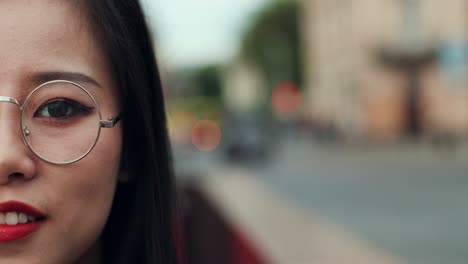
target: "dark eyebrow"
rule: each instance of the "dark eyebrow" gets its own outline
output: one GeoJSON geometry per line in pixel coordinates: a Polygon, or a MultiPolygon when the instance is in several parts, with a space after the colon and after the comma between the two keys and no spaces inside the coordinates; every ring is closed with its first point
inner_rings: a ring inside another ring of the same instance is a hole
{"type": "Polygon", "coordinates": [[[58,80],[66,80],[79,83],[86,83],[93,84],[99,87],[101,87],[101,86],[96,80],[89,76],[81,73],[75,72],[70,72],[54,71],[52,72],[42,72],[34,74],[35,75],[31,78],[34,83],[41,84],[49,81],[58,80]]]}

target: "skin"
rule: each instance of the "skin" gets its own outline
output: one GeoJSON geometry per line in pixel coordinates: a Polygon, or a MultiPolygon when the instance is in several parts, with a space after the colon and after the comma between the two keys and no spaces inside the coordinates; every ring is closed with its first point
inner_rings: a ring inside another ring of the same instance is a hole
{"type": "MultiPolygon", "coordinates": [[[[32,234],[19,240],[11,242],[0,242],[0,263],[18,264],[51,263],[99,263],[99,237],[107,220],[118,180],[122,138],[121,123],[111,129],[102,129],[98,143],[88,156],[76,163],[69,165],[55,165],[44,161],[35,156],[23,142],[19,129],[20,113],[17,105],[0,102],[0,203],[12,200],[21,201],[39,209],[47,215],[47,220],[41,228],[32,234]]],[[[86,82],[78,82],[89,90],[99,103],[103,118],[119,114],[118,96],[101,48],[85,22],[85,15],[65,1],[37,0],[2,0],[0,6],[0,95],[14,97],[22,104],[30,91],[40,84],[39,80],[47,72],[67,71],[85,74],[95,80],[101,86],[86,82]]]]}

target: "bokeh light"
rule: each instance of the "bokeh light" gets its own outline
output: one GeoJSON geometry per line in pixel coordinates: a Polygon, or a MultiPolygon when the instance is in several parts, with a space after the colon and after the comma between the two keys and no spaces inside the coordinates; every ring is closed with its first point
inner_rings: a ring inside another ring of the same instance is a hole
{"type": "Polygon", "coordinates": [[[277,84],[272,93],[272,102],[275,110],[279,113],[291,113],[297,110],[301,103],[301,96],[302,98],[301,92],[296,84],[290,81],[285,81],[277,84]]]}
{"type": "Polygon", "coordinates": [[[191,112],[185,111],[175,111],[170,114],[168,119],[169,123],[169,130],[171,138],[175,144],[181,145],[190,144],[191,142],[191,130],[193,126],[196,122],[196,118],[191,112]]]}
{"type": "Polygon", "coordinates": [[[208,152],[212,151],[217,148],[220,144],[222,135],[220,127],[217,123],[211,120],[201,120],[194,125],[192,129],[192,143],[195,147],[201,151],[208,152]]]}

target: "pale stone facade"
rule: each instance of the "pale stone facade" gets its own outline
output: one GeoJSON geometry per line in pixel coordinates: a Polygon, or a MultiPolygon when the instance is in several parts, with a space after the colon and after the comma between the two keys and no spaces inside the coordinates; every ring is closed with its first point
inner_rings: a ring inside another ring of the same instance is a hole
{"type": "Polygon", "coordinates": [[[427,54],[433,54],[431,58],[418,66],[419,100],[419,118],[423,135],[441,133],[450,133],[456,135],[468,135],[468,89],[466,60],[460,63],[460,57],[466,59],[466,50],[459,47],[468,44],[468,1],[460,0],[302,0],[302,25],[305,69],[305,79],[308,102],[304,114],[316,122],[329,122],[349,137],[397,138],[403,135],[407,121],[406,102],[409,84],[406,68],[389,64],[382,59],[382,54],[396,54],[396,58],[422,58],[427,54]],[[446,63],[441,65],[440,58],[445,59],[446,63]],[[440,47],[454,47],[453,49],[440,47]]]}

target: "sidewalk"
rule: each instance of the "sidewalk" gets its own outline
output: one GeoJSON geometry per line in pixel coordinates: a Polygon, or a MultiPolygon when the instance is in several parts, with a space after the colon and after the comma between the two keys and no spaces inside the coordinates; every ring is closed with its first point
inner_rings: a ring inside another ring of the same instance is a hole
{"type": "Polygon", "coordinates": [[[261,253],[268,258],[269,263],[288,264],[341,264],[345,263],[368,264],[399,264],[403,262],[367,244],[348,232],[317,216],[293,205],[267,189],[251,175],[239,169],[228,169],[213,171],[207,176],[201,179],[200,188],[214,204],[228,221],[247,236],[261,253]]]}

